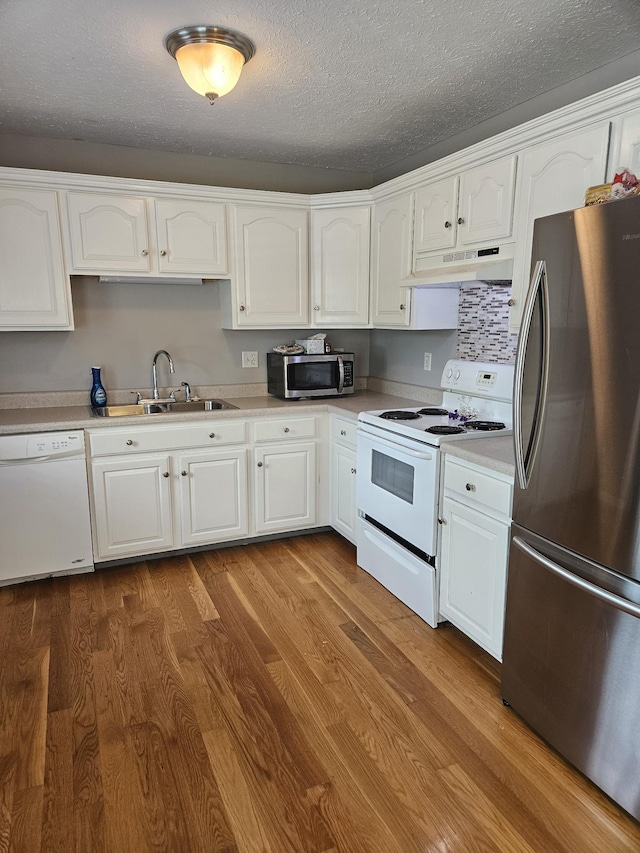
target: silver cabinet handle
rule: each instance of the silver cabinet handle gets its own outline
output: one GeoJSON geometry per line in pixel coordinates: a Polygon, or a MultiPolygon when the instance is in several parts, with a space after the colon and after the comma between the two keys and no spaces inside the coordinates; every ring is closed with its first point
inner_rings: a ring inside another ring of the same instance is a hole
{"type": "Polygon", "coordinates": [[[458,224],[460,225],[464,224],[465,221],[463,217],[459,217],[457,221],[458,224]]]}
{"type": "Polygon", "coordinates": [[[356,468],[352,468],[350,469],[352,474],[356,474],[357,473],[356,468]]]}
{"type": "Polygon", "coordinates": [[[260,468],[263,467],[263,463],[262,462],[258,462],[256,466],[260,468]]]}
{"type": "Polygon", "coordinates": [[[517,300],[510,298],[508,301],[508,306],[512,307],[516,305],[517,304],[517,300]]]}
{"type": "Polygon", "coordinates": [[[346,436],[346,434],[347,434],[345,430],[340,430],[340,435],[342,436],[346,436]]]}
{"type": "Polygon", "coordinates": [[[170,476],[169,472],[165,472],[161,475],[165,478],[168,478],[170,476]]]}
{"type": "Polygon", "coordinates": [[[449,221],[445,221],[444,226],[447,230],[448,229],[452,227],[452,223],[449,221]]]}
{"type": "Polygon", "coordinates": [[[475,485],[471,483],[467,483],[465,487],[467,491],[474,492],[476,491],[476,487],[475,485]]]}
{"type": "Polygon", "coordinates": [[[160,255],[162,256],[166,256],[167,254],[166,250],[162,249],[161,251],[160,249],[160,255]]]}
{"type": "Polygon", "coordinates": [[[210,439],[211,438],[215,438],[216,434],[213,432],[209,434],[210,439]]]}
{"type": "Polygon", "coordinates": [[[133,440],[129,439],[126,442],[127,446],[129,446],[133,445],[133,440]]]}
{"type": "Polygon", "coordinates": [[[148,251],[147,249],[143,249],[141,253],[144,256],[148,255],[148,251]]]}
{"type": "Polygon", "coordinates": [[[399,306],[401,311],[404,311],[406,307],[405,304],[400,304],[400,306],[399,306]]]}
{"type": "Polygon", "coordinates": [[[315,311],[319,311],[320,310],[320,306],[319,305],[315,305],[313,310],[315,311]]]}
{"type": "Polygon", "coordinates": [[[592,584],[559,565],[540,553],[518,536],[514,536],[512,541],[515,546],[541,566],[570,584],[630,615],[640,618],[640,606],[592,584]]]}
{"type": "Polygon", "coordinates": [[[186,470],[182,470],[181,472],[181,476],[186,477],[188,475],[186,470]]]}
{"type": "Polygon", "coordinates": [[[288,427],[284,427],[283,431],[285,432],[283,433],[288,433],[290,432],[290,428],[288,427]]]}
{"type": "Polygon", "coordinates": [[[442,517],[439,517],[438,520],[438,524],[442,525],[446,525],[447,523],[446,519],[442,517]]]}
{"type": "Polygon", "coordinates": [[[242,312],[246,311],[245,310],[245,306],[246,305],[242,304],[239,306],[239,310],[242,312]]]}

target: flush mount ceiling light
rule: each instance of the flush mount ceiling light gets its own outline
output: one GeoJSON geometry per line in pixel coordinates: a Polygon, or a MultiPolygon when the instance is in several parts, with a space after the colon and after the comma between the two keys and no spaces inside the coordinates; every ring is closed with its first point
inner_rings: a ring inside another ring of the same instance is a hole
{"type": "Polygon", "coordinates": [[[212,105],[217,98],[229,93],[237,84],[244,64],[250,60],[255,53],[255,47],[252,41],[240,33],[220,27],[207,25],[194,25],[179,28],[171,32],[165,37],[164,44],[169,53],[174,57],[187,84],[195,91],[208,98],[212,105]]]}

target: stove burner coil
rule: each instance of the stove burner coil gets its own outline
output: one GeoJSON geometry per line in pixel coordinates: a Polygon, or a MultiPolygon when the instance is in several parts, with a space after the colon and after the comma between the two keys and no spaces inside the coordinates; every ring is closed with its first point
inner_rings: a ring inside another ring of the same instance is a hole
{"type": "Polygon", "coordinates": [[[420,415],[413,411],[391,410],[393,411],[388,411],[381,414],[380,417],[387,420],[412,420],[419,419],[420,415]]]}
{"type": "Polygon", "coordinates": [[[447,409],[439,408],[438,407],[432,408],[428,408],[419,409],[418,414],[421,415],[430,416],[447,415],[449,414],[447,409]]]}
{"type": "Polygon", "coordinates": [[[426,432],[439,435],[448,435],[464,433],[466,431],[464,428],[460,427],[444,425],[436,425],[425,429],[425,433],[426,432]]]}
{"type": "Polygon", "coordinates": [[[505,424],[501,422],[486,421],[480,420],[476,420],[474,421],[467,421],[465,425],[466,428],[479,431],[492,431],[505,429],[505,424]]]}

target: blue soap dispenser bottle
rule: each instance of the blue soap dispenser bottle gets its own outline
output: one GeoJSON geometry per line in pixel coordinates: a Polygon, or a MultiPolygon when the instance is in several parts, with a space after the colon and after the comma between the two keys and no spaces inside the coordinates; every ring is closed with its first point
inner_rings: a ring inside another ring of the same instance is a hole
{"type": "Polygon", "coordinates": [[[93,366],[91,369],[92,373],[92,385],[90,393],[90,398],[91,406],[94,408],[106,406],[107,402],[107,395],[104,387],[101,381],[101,367],[97,366],[93,366]]]}

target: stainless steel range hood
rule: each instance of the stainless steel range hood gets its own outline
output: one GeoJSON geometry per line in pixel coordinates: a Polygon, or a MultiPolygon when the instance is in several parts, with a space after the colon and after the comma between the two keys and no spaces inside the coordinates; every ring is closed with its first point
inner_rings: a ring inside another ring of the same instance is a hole
{"type": "Polygon", "coordinates": [[[509,284],[513,276],[514,242],[498,246],[479,249],[458,250],[430,256],[417,258],[415,272],[401,281],[403,286],[415,287],[462,283],[470,281],[502,281],[509,284]]]}

